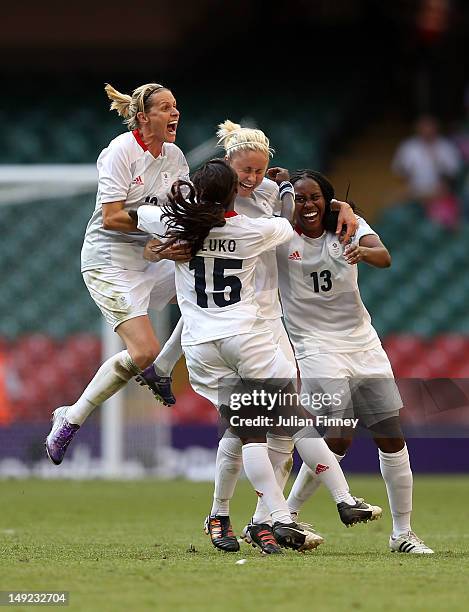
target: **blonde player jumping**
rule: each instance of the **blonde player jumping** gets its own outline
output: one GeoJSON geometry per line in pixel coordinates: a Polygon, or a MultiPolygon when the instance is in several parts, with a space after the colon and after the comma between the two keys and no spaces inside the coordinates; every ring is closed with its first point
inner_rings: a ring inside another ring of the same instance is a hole
{"type": "MultiPolygon", "coordinates": [[[[142,253],[149,236],[137,230],[135,219],[130,215],[142,204],[162,205],[166,202],[167,193],[175,179],[188,177],[189,171],[184,155],[174,143],[179,120],[179,113],[173,93],[161,84],[152,83],[139,86],[131,95],[122,94],[109,85],[104,89],[112,102],[111,108],[124,118],[129,131],[116,137],[100,154],[97,162],[99,178],[95,209],[86,230],[81,257],[81,268],[86,286],[106,320],[123,340],[127,349],[108,359],[100,368],[75,404],[54,410],[52,428],[46,440],[46,451],[52,462],[57,465],[61,463],[67,448],[79,428],[94,409],[126,385],[128,381],[152,363],[159,350],[159,344],[148,316],[148,307],[160,310],[175,296],[174,273],[174,262],[167,260],[151,263],[143,259],[142,253]]],[[[171,251],[167,251],[163,256],[174,259],[186,256],[176,247],[171,251]]]]}

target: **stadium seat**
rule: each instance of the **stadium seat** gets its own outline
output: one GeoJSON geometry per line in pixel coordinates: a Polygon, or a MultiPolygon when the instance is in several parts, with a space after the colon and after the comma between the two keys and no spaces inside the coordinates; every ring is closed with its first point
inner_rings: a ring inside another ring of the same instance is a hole
{"type": "Polygon", "coordinates": [[[218,420],[218,415],[217,411],[209,401],[195,393],[191,388],[187,388],[183,393],[179,395],[177,403],[171,410],[171,423],[176,424],[202,423],[215,424],[218,420]]]}
{"type": "Polygon", "coordinates": [[[452,358],[467,358],[469,362],[469,338],[461,335],[453,334],[446,334],[438,336],[433,339],[433,346],[435,350],[438,350],[446,354],[452,358]]]}

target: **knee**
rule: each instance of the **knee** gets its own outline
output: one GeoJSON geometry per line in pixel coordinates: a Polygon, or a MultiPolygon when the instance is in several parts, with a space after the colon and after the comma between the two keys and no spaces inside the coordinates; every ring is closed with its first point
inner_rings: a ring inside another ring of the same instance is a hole
{"type": "Polygon", "coordinates": [[[338,455],[345,455],[350,446],[352,442],[352,438],[326,438],[325,440],[328,446],[332,452],[338,455]]]}
{"type": "Polygon", "coordinates": [[[379,449],[384,453],[396,453],[400,451],[404,448],[405,444],[405,440],[402,438],[375,438],[375,441],[379,449]]]}
{"type": "Polygon", "coordinates": [[[374,425],[369,427],[370,432],[372,433],[375,440],[379,439],[382,440],[391,440],[395,442],[399,441],[403,442],[403,434],[400,423],[399,417],[393,417],[380,421],[374,425]]]}
{"type": "Polygon", "coordinates": [[[131,354],[133,360],[138,367],[143,370],[154,362],[158,354],[158,346],[155,342],[155,344],[145,345],[138,349],[133,351],[131,354]]]}

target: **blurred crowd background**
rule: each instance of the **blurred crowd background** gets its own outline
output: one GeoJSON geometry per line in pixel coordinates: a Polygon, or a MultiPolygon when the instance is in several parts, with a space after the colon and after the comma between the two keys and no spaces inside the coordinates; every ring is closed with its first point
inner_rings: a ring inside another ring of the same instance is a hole
{"type": "MultiPolygon", "coordinates": [[[[360,266],[361,293],[399,378],[469,378],[469,4],[463,0],[292,0],[279,6],[258,1],[174,0],[170,3],[144,0],[67,3],[26,1],[3,8],[0,23],[1,130],[0,165],[23,164],[25,177],[33,164],[92,164],[111,138],[126,130],[115,113],[110,113],[103,88],[107,81],[123,92],[156,80],[173,89],[181,114],[177,143],[186,154],[214,136],[217,124],[226,119],[252,121],[268,135],[276,152],[273,163],[293,169],[311,167],[330,176],[340,200],[350,184],[350,196],[390,250],[394,263],[388,271],[360,266]]],[[[94,195],[59,197],[15,203],[2,196],[0,208],[1,253],[0,332],[0,470],[14,460],[27,467],[43,459],[42,443],[53,408],[75,401],[101,362],[101,318],[80,277],[79,256],[84,229],[94,206],[94,195]]],[[[190,390],[182,361],[175,374],[176,407],[167,415],[173,447],[216,446],[216,412],[190,390]]],[[[130,389],[126,407],[128,451],[150,468],[155,460],[149,439],[147,446],[140,440],[158,410],[150,395],[141,395],[130,389]]],[[[86,424],[90,456],[99,456],[99,414],[86,424]]],[[[447,414],[441,430],[462,431],[469,423],[464,411],[447,414]]],[[[468,470],[464,452],[450,457],[446,469],[468,470]]],[[[176,305],[170,312],[173,325],[179,316],[176,305]]]]}

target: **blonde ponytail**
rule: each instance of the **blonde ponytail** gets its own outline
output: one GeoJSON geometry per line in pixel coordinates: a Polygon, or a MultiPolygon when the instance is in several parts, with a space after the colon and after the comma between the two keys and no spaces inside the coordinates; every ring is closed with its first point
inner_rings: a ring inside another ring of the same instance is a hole
{"type": "Polygon", "coordinates": [[[156,92],[167,88],[162,85],[155,83],[149,83],[136,88],[133,92],[131,96],[127,94],[123,94],[107,83],[104,88],[108,97],[111,101],[110,110],[115,110],[119,115],[125,119],[124,123],[128,125],[129,131],[138,128],[137,112],[147,112],[151,106],[150,101],[151,96],[156,92]]]}
{"type": "Polygon", "coordinates": [[[120,117],[128,118],[129,114],[129,108],[132,101],[132,97],[127,94],[123,94],[116,90],[114,87],[107,83],[104,88],[108,97],[112,102],[110,106],[110,110],[116,110],[120,117]]]}

